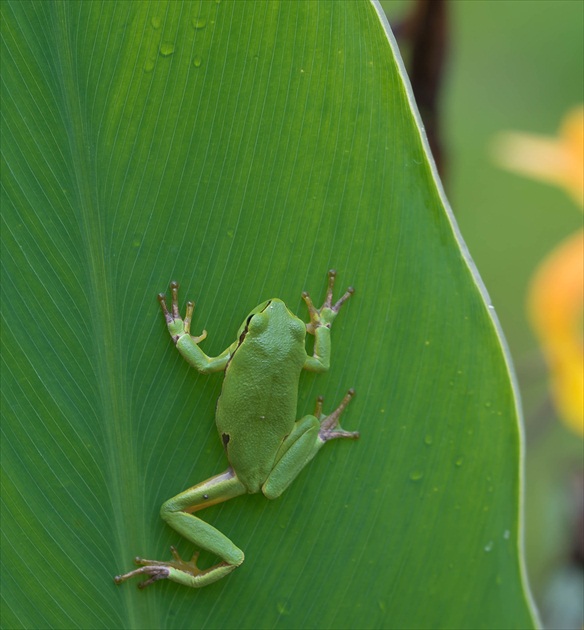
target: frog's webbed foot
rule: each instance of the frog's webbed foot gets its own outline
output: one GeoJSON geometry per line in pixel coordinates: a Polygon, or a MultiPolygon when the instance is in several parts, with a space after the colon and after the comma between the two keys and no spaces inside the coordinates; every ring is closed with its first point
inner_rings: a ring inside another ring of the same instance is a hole
{"type": "MultiPolygon", "coordinates": [[[[144,575],[150,576],[149,579],[143,581],[138,584],[138,588],[142,589],[160,580],[169,578],[170,574],[170,570],[169,567],[148,565],[122,575],[114,576],[114,582],[119,585],[124,581],[133,577],[144,575]]],[[[136,562],[140,559],[136,558],[136,562]]]]}
{"type": "Polygon", "coordinates": [[[349,432],[344,430],[340,425],[340,416],[346,408],[351,400],[355,395],[355,390],[351,388],[347,393],[337,408],[332,413],[327,416],[323,415],[322,411],[323,401],[323,397],[319,396],[317,400],[314,415],[320,422],[319,439],[323,442],[338,438],[357,439],[360,437],[359,432],[349,432]]]}
{"type": "Polygon", "coordinates": [[[342,305],[349,299],[354,292],[354,288],[350,286],[340,299],[333,305],[332,301],[333,297],[333,290],[336,274],[336,270],[332,269],[328,271],[328,284],[325,301],[320,309],[316,308],[307,292],[302,292],[302,297],[306,303],[309,311],[310,321],[306,326],[307,330],[310,334],[314,334],[317,328],[323,326],[330,327],[342,305]]]}
{"type": "Polygon", "coordinates": [[[137,585],[142,589],[160,580],[170,578],[172,568],[194,576],[200,575],[206,572],[198,568],[197,563],[199,552],[195,552],[189,562],[183,560],[174,546],[171,546],[171,551],[174,561],[155,561],[137,557],[135,559],[135,563],[143,566],[132,571],[114,578],[115,584],[120,584],[126,580],[137,576],[146,575],[151,577],[137,585]]]}
{"type": "MultiPolygon", "coordinates": [[[[190,334],[190,326],[194,309],[194,302],[190,301],[187,302],[186,314],[184,320],[181,318],[178,303],[178,290],[179,286],[178,282],[174,281],[170,284],[172,299],[170,312],[166,303],[166,295],[163,293],[158,294],[157,298],[159,302],[167,324],[167,326],[175,344],[176,344],[180,336],[186,334],[190,334]]],[[[198,343],[205,339],[208,333],[204,329],[200,336],[192,336],[193,342],[198,343]]]]}

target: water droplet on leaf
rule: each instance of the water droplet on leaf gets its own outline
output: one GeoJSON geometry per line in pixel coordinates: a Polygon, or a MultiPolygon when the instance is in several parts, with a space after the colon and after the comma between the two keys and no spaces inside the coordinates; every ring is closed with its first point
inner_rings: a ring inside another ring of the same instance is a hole
{"type": "Polygon", "coordinates": [[[175,50],[175,47],[173,43],[169,42],[163,42],[160,46],[160,54],[163,56],[169,56],[173,54],[175,50]]]}
{"type": "Polygon", "coordinates": [[[409,478],[413,481],[418,481],[423,478],[423,472],[419,470],[415,470],[410,473],[409,478]]]}

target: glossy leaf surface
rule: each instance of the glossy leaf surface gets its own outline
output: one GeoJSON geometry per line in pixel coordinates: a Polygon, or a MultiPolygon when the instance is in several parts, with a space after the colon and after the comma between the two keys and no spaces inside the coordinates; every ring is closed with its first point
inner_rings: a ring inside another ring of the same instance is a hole
{"type": "Polygon", "coordinates": [[[498,331],[439,192],[396,54],[375,5],[364,2],[3,2],[3,125],[2,129],[3,259],[3,565],[4,623],[11,627],[170,627],[174,628],[529,627],[533,625],[519,557],[520,435],[513,387],[498,331]],[[180,280],[182,300],[196,300],[193,334],[208,330],[204,351],[216,355],[232,342],[245,315],[262,300],[277,296],[304,317],[301,290],[324,295],[327,268],[337,268],[339,291],[351,283],[357,291],[334,324],[332,369],[325,375],[302,375],[298,416],[310,412],[319,393],[331,410],[350,386],[359,392],[343,420],[346,429],[362,431],[359,443],[330,443],[278,501],[270,502],[261,496],[244,496],[201,513],[246,552],[246,563],[227,579],[199,591],[161,582],[141,593],[130,583],[115,587],[112,575],[131,568],[134,555],[165,559],[172,543],[186,556],[193,550],[157,517],[160,503],[187,487],[225,469],[226,463],[212,420],[222,376],[199,376],[187,366],[170,343],[155,297],[173,279],[180,280]]]}

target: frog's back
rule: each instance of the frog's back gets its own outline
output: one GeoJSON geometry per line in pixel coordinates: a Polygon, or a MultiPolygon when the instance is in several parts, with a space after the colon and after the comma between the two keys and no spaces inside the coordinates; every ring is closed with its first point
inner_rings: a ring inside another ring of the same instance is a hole
{"type": "Polygon", "coordinates": [[[304,342],[305,326],[302,321],[288,313],[288,319],[275,326],[273,320],[267,319],[274,329],[268,332],[266,328],[256,331],[252,325],[243,342],[236,350],[226,370],[222,391],[217,404],[216,423],[230,463],[239,479],[250,492],[258,492],[273,467],[276,454],[286,436],[290,434],[296,420],[299,376],[306,359],[304,342]]]}

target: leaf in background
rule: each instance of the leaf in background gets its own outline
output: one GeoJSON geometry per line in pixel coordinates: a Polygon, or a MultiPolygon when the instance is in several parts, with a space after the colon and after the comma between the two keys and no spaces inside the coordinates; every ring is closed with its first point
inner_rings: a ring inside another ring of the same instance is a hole
{"type": "Polygon", "coordinates": [[[2,3],[3,157],[3,453],[3,623],[8,627],[532,627],[534,623],[519,558],[520,436],[516,404],[502,341],[433,175],[405,79],[376,5],[362,2],[6,2],[2,3]],[[357,292],[335,325],[332,369],[327,375],[301,377],[298,415],[311,410],[318,393],[332,409],[350,385],[359,393],[343,421],[347,429],[360,429],[361,442],[329,445],[277,502],[250,495],[210,509],[202,515],[246,551],[246,563],[229,578],[197,592],[162,582],[141,593],[131,583],[115,588],[111,576],[130,567],[134,554],[165,559],[172,543],[186,556],[192,549],[158,518],[158,506],[166,499],[227,466],[211,419],[222,378],[196,376],[170,344],[155,298],[173,277],[182,283],[182,297],[197,300],[193,331],[209,330],[204,350],[217,354],[231,342],[242,319],[260,300],[278,296],[302,314],[300,291],[324,292],[327,268],[337,267],[339,287],[354,284],[357,292]]]}

